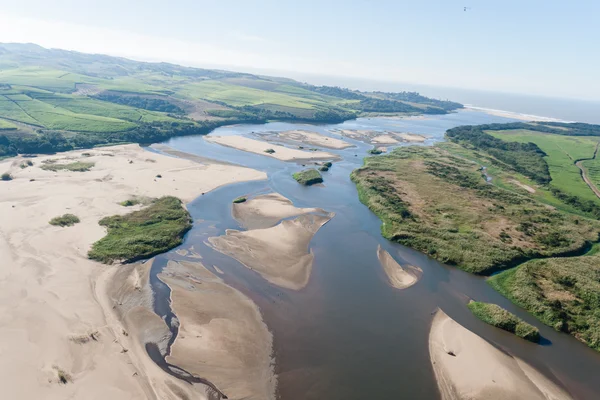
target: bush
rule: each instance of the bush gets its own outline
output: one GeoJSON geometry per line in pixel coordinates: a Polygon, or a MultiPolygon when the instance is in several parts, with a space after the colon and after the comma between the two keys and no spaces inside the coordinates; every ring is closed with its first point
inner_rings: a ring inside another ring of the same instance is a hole
{"type": "Polygon", "coordinates": [[[265,153],[271,154],[275,153],[275,150],[271,148],[264,150],[265,153]]]}
{"type": "Polygon", "coordinates": [[[9,181],[13,179],[13,178],[10,173],[3,173],[0,177],[1,180],[4,181],[9,181]]]}
{"type": "Polygon", "coordinates": [[[374,155],[378,155],[383,153],[383,151],[379,149],[376,148],[368,150],[368,153],[374,155]]]}
{"type": "Polygon", "coordinates": [[[64,215],[57,217],[54,218],[49,221],[49,224],[57,226],[65,227],[68,226],[72,226],[75,224],[80,222],[80,219],[76,216],[72,214],[64,214],[64,215]]]}
{"type": "Polygon", "coordinates": [[[234,198],[233,203],[239,204],[237,203],[242,203],[247,201],[246,197],[239,197],[235,199],[234,198]]]}
{"type": "Polygon", "coordinates": [[[308,186],[319,183],[323,183],[323,179],[320,173],[315,169],[309,169],[293,174],[293,178],[299,183],[308,186]]]}
{"type": "Polygon", "coordinates": [[[527,323],[501,307],[495,304],[470,301],[468,307],[476,317],[489,324],[515,334],[520,337],[533,342],[539,342],[540,338],[539,329],[527,323]]]}

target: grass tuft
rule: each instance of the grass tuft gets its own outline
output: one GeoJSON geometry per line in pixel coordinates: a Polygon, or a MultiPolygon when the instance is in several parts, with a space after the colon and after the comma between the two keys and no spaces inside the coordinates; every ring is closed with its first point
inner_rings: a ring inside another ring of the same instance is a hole
{"type": "Polygon", "coordinates": [[[47,170],[57,172],[57,171],[66,170],[74,172],[86,172],[90,170],[96,163],[90,162],[75,162],[73,163],[66,164],[50,163],[46,163],[40,167],[44,170],[47,170]]]}
{"type": "Polygon", "coordinates": [[[247,201],[246,197],[239,197],[235,199],[234,198],[233,203],[239,204],[237,203],[242,203],[247,201]]]}
{"type": "Polygon", "coordinates": [[[64,215],[57,217],[54,218],[49,221],[49,224],[62,227],[71,226],[75,225],[75,224],[80,222],[80,219],[76,216],[72,214],[64,214],[64,215]]]}
{"type": "Polygon", "coordinates": [[[323,183],[323,179],[320,173],[315,169],[307,169],[293,174],[293,178],[299,183],[303,185],[308,186],[319,183],[323,183]]]}

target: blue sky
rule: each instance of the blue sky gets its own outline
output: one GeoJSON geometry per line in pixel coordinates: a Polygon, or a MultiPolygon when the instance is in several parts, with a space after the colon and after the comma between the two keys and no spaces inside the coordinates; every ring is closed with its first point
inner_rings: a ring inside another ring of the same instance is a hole
{"type": "Polygon", "coordinates": [[[520,93],[600,100],[599,53],[600,33],[600,1],[474,0],[405,1],[401,0],[369,1],[260,1],[148,0],[144,1],[110,0],[84,2],[72,0],[0,0],[0,42],[34,42],[44,46],[111,54],[152,61],[167,61],[198,66],[217,66],[240,70],[263,71],[281,75],[303,73],[520,93]],[[472,7],[466,12],[464,6],[472,7]]]}

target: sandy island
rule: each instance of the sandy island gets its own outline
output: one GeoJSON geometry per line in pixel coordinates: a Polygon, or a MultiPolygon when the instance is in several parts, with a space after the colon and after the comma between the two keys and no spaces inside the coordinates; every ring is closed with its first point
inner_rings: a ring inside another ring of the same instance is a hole
{"type": "Polygon", "coordinates": [[[396,144],[400,142],[417,143],[421,143],[427,140],[427,136],[411,133],[401,132],[365,130],[343,129],[337,129],[331,131],[350,138],[375,145],[380,144],[396,144]]]}
{"type": "Polygon", "coordinates": [[[278,193],[268,193],[270,194],[261,195],[254,197],[242,203],[233,204],[232,213],[233,217],[246,229],[268,228],[274,226],[282,219],[316,212],[325,213],[324,210],[316,208],[301,208],[295,207],[291,201],[278,193]]]}
{"type": "Polygon", "coordinates": [[[333,217],[333,213],[328,213],[318,209],[319,214],[306,214],[307,209],[295,208],[287,199],[277,194],[273,194],[250,200],[250,206],[246,208],[240,202],[240,207],[236,209],[237,216],[243,224],[249,221],[255,226],[271,226],[263,228],[245,231],[227,230],[226,235],[209,238],[210,244],[217,250],[234,258],[247,267],[256,271],[271,283],[290,289],[299,290],[307,284],[311,273],[314,255],[309,251],[309,243],[318,230],[333,217]],[[290,220],[285,220],[274,226],[269,225],[275,222],[296,215],[300,216],[290,220]],[[258,222],[261,216],[266,217],[262,222],[258,222]]]}
{"type": "Polygon", "coordinates": [[[379,260],[388,278],[389,283],[394,287],[398,289],[405,289],[417,283],[422,274],[422,270],[420,268],[408,265],[407,264],[404,268],[396,262],[390,254],[379,245],[378,247],[377,254],[379,260]]]}
{"type": "Polygon", "coordinates": [[[258,154],[278,159],[282,161],[292,161],[327,160],[335,160],[340,158],[333,154],[321,151],[304,151],[249,138],[242,136],[218,136],[208,135],[203,138],[209,142],[215,143],[244,151],[258,154]],[[268,149],[273,149],[274,153],[268,153],[264,151],[268,149]]]}
{"type": "MultiPolygon", "coordinates": [[[[198,163],[148,152],[136,145],[123,145],[33,158],[33,167],[19,168],[24,158],[12,158],[0,162],[0,172],[11,172],[14,180],[0,183],[2,194],[0,201],[0,255],[3,267],[0,273],[0,340],[2,352],[0,381],[4,398],[66,399],[168,399],[183,398],[176,393],[186,393],[188,384],[170,377],[148,358],[138,339],[142,336],[158,340],[165,335],[165,325],[161,318],[147,309],[148,298],[139,294],[129,307],[138,309],[127,323],[133,327],[130,334],[116,313],[120,311],[107,294],[111,289],[112,276],[117,272],[126,271],[122,266],[107,266],[88,260],[87,252],[92,243],[104,236],[106,231],[97,223],[102,217],[130,212],[138,207],[123,207],[118,204],[133,195],[152,197],[175,195],[187,203],[203,193],[228,183],[266,179],[265,173],[242,167],[198,163]],[[82,161],[96,163],[88,172],[46,171],[39,168],[46,159],[68,162],[82,161]],[[49,219],[65,213],[73,213],[82,220],[79,224],[64,228],[48,225],[49,219]],[[60,383],[61,377],[66,378],[67,384],[60,383]]],[[[141,294],[144,270],[135,270],[127,280],[131,289],[141,294]]]]}
{"type": "Polygon", "coordinates": [[[319,133],[305,130],[289,130],[291,131],[275,132],[263,134],[260,135],[266,138],[275,138],[283,141],[303,144],[307,144],[333,149],[343,149],[355,146],[345,141],[339,139],[326,136],[319,133]]]}
{"type": "Polygon", "coordinates": [[[528,364],[501,351],[480,337],[454,321],[439,309],[433,320],[429,337],[429,352],[442,400],[457,400],[478,399],[497,400],[516,399],[539,400],[566,400],[571,398],[567,393],[528,364]]]}
{"type": "Polygon", "coordinates": [[[272,349],[272,337],[256,305],[239,291],[227,285],[217,276],[204,267],[200,262],[177,262],[171,260],[159,278],[171,288],[172,309],[179,319],[179,333],[171,349],[171,355],[166,358],[168,362],[208,380],[231,399],[246,399],[265,400],[274,399],[276,382],[274,375],[271,355],[272,349]]]}

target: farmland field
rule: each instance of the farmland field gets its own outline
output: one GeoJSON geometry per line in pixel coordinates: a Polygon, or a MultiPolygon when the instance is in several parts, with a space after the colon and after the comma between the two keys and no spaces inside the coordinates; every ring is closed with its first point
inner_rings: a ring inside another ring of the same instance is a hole
{"type": "Polygon", "coordinates": [[[9,121],[2,119],[0,119],[0,130],[7,130],[16,129],[17,127],[17,126],[9,121]]]}
{"type": "Polygon", "coordinates": [[[533,142],[548,155],[545,158],[548,165],[552,180],[551,184],[564,191],[588,200],[599,201],[581,177],[580,170],[575,164],[576,160],[584,159],[593,157],[596,146],[600,138],[596,137],[582,136],[567,136],[543,133],[520,129],[518,130],[490,131],[486,132],[493,136],[504,140],[524,143],[533,142]]]}

